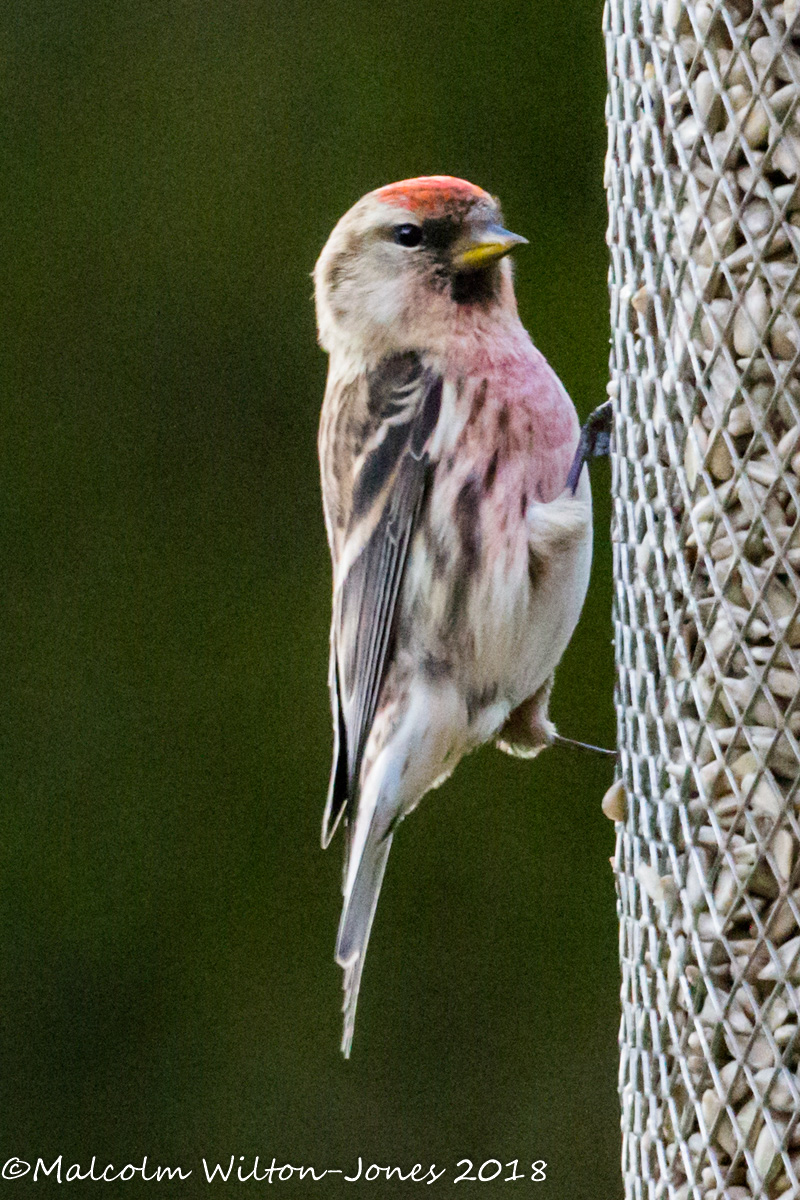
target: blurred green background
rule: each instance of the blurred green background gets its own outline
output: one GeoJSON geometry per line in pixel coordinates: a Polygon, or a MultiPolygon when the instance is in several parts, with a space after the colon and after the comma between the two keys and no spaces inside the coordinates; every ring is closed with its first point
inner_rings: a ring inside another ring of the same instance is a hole
{"type": "MultiPolygon", "coordinates": [[[[606,762],[555,749],[528,765],[487,750],[475,756],[405,824],[396,840],[365,972],[353,1061],[340,1060],[340,972],[331,959],[340,901],[341,845],[318,849],[331,741],[326,682],[330,582],[314,447],[327,363],[315,344],[310,271],[332,224],[365,190],[408,175],[445,172],[467,177],[500,195],[509,226],[532,240],[517,266],[521,315],[585,414],[603,399],[608,366],[601,1],[332,1],[16,0],[0,16],[4,132],[0,154],[4,242],[0,520],[3,601],[0,1030],[1,1157],[178,1163],[195,1173],[171,1194],[201,1195],[200,1157],[240,1155],[350,1169],[355,1160],[447,1166],[450,1182],[458,1159],[547,1160],[551,1200],[604,1200],[618,1195],[617,964],[611,830],[598,805],[612,774],[606,762]]],[[[558,679],[552,710],[563,734],[613,745],[608,469],[594,469],[597,542],[592,594],[558,679]]],[[[348,1184],[325,1181],[312,1194],[349,1195],[348,1184]]],[[[103,1187],[104,1196],[144,1191],[136,1182],[103,1187]]],[[[458,1195],[502,1186],[461,1183],[458,1195]]],[[[282,1184],[292,1195],[310,1195],[309,1184],[282,1184]]],[[[395,1182],[371,1193],[407,1192],[395,1182]]]]}

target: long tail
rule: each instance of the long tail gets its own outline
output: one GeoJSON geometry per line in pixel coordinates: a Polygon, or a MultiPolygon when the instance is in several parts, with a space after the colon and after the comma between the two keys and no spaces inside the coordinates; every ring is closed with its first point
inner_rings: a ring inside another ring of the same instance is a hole
{"type": "Polygon", "coordinates": [[[338,932],[336,948],[336,960],[344,969],[344,1023],[341,1049],[345,1058],[349,1058],[354,1033],[355,1015],[362,970],[371,928],[392,840],[392,833],[376,833],[374,820],[355,871],[346,885],[344,905],[338,932]]]}

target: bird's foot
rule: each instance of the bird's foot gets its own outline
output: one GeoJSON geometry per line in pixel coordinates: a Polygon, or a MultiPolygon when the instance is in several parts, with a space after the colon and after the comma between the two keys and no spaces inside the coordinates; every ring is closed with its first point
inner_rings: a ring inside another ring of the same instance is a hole
{"type": "Polygon", "coordinates": [[[552,675],[539,690],[510,713],[496,740],[497,748],[515,757],[532,758],[558,738],[554,724],[548,719],[547,712],[548,703],[553,680],[552,675]]]}
{"type": "Polygon", "coordinates": [[[610,449],[610,441],[613,417],[612,403],[609,399],[591,413],[581,430],[578,445],[567,480],[567,488],[574,495],[576,491],[583,466],[592,457],[608,456],[610,449]]]}

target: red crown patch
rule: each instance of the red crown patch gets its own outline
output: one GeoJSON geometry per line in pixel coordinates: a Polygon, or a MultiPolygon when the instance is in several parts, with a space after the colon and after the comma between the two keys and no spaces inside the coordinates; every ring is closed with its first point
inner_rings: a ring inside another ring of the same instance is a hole
{"type": "Polygon", "coordinates": [[[482,189],[465,180],[450,176],[422,176],[387,185],[377,190],[375,195],[382,203],[393,204],[413,212],[430,215],[447,208],[455,202],[460,202],[480,200],[492,202],[491,196],[482,189]]]}

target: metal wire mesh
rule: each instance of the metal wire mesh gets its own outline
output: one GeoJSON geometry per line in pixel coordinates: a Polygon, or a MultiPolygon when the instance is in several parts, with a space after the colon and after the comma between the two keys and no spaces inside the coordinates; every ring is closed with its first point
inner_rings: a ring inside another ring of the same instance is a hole
{"type": "Polygon", "coordinates": [[[605,19],[610,88],[608,186],[612,321],[612,391],[617,403],[614,459],[617,696],[622,771],[629,807],[617,844],[622,996],[620,1083],[626,1196],[676,1200],[800,1196],[800,1096],[798,1016],[800,973],[800,521],[800,269],[800,0],[608,0],[605,19]]]}

